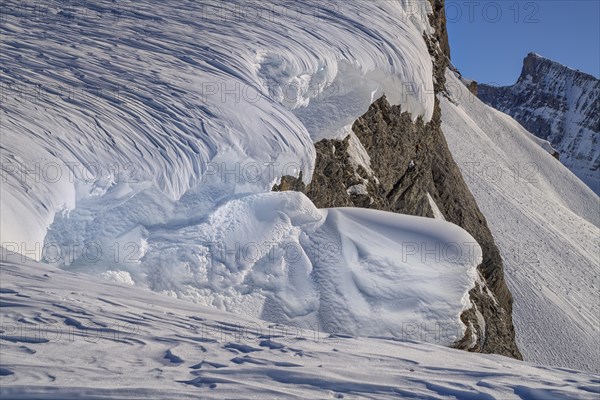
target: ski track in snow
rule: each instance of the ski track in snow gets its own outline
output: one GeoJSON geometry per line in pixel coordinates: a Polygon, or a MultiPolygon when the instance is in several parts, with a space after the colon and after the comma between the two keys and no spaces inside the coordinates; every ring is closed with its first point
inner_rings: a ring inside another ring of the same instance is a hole
{"type": "Polygon", "coordinates": [[[500,356],[476,354],[412,341],[401,342],[388,338],[355,338],[293,328],[199,306],[138,288],[133,288],[68,272],[30,260],[21,261],[21,256],[10,256],[1,269],[2,290],[0,294],[2,365],[0,372],[0,398],[9,399],[206,398],[317,399],[330,398],[507,399],[596,399],[600,390],[600,377],[573,370],[535,365],[500,356]]]}
{"type": "MultiPolygon", "coordinates": [[[[442,127],[452,153],[487,220],[503,258],[508,285],[514,297],[513,317],[516,329],[518,344],[526,360],[542,363],[598,372],[600,356],[598,338],[600,334],[600,298],[598,294],[600,286],[600,246],[599,239],[600,199],[586,185],[532,140],[529,133],[510,117],[487,106],[472,96],[454,97],[452,101],[442,97],[442,127]]],[[[451,73],[447,73],[449,84],[460,85],[459,80],[451,73]]]]}

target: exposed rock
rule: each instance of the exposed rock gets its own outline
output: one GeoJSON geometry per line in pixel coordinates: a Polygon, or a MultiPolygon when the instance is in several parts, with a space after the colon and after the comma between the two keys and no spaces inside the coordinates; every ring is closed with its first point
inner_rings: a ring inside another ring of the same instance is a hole
{"type": "MultiPolygon", "coordinates": [[[[467,328],[464,338],[456,343],[456,347],[472,351],[500,354],[523,359],[516,345],[514,328],[512,322],[512,296],[505,283],[502,260],[486,221],[452,157],[441,129],[441,114],[437,98],[432,120],[427,124],[420,118],[413,122],[410,114],[403,113],[400,106],[391,106],[385,96],[372,104],[369,110],[353,124],[353,134],[342,140],[324,140],[315,144],[317,152],[316,164],[311,183],[302,190],[319,208],[350,206],[370,208],[426,217],[434,216],[428,197],[429,194],[447,221],[457,224],[470,233],[483,249],[483,261],[479,268],[481,280],[469,293],[474,308],[465,311],[461,317],[467,328]],[[358,160],[352,146],[356,138],[369,159],[369,164],[364,166],[364,159],[358,160]],[[362,190],[353,190],[358,184],[362,190]]],[[[425,37],[434,61],[434,78],[437,94],[444,92],[444,73],[449,63],[446,53],[435,38],[425,37]]],[[[301,187],[301,178],[285,177],[276,189],[301,187]]],[[[445,33],[445,19],[441,22],[432,17],[432,24],[445,33]]],[[[444,2],[435,0],[434,9],[444,2]]]]}
{"type": "Polygon", "coordinates": [[[445,0],[429,0],[432,6],[433,12],[429,17],[430,24],[435,30],[433,40],[438,43],[439,47],[449,61],[451,58],[451,54],[447,29],[445,9],[445,0]]]}
{"type": "Polygon", "coordinates": [[[302,171],[301,170],[298,179],[290,176],[283,176],[279,184],[275,184],[272,189],[274,191],[292,191],[305,192],[306,186],[303,181],[302,171]]]}
{"type": "Polygon", "coordinates": [[[466,85],[468,89],[474,96],[478,96],[478,84],[476,81],[472,81],[466,85]]]}

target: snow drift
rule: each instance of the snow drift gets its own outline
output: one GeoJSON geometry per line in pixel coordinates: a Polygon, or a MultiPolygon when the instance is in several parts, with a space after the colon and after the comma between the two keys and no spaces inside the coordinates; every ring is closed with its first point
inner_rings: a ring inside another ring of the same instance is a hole
{"type": "MultiPolygon", "coordinates": [[[[49,262],[54,256],[72,254],[72,244],[85,238],[87,243],[99,243],[98,248],[114,250],[114,231],[123,232],[119,243],[127,243],[128,257],[115,258],[115,251],[108,254],[79,251],[69,261],[69,269],[106,277],[124,283],[132,283],[210,306],[272,321],[322,327],[329,332],[359,335],[382,335],[401,336],[407,324],[440,324],[449,332],[443,342],[449,345],[463,336],[463,326],[459,316],[470,304],[467,293],[474,285],[477,267],[481,261],[481,248],[470,235],[455,225],[441,221],[363,209],[341,209],[319,210],[300,192],[249,195],[229,200],[201,220],[178,225],[174,216],[156,216],[165,209],[163,200],[153,202],[145,192],[122,204],[92,203],[89,208],[82,205],[67,215],[59,215],[45,238],[49,262]],[[130,209],[144,211],[132,213],[130,209]]],[[[56,265],[64,265],[65,257],[58,257],[56,265]]],[[[184,196],[173,208],[185,201],[184,196]]]]}
{"type": "Polygon", "coordinates": [[[599,379],[593,374],[525,363],[500,356],[478,354],[412,341],[440,334],[433,330],[426,332],[419,327],[410,331],[404,344],[391,338],[353,338],[310,329],[279,325],[178,300],[147,291],[64,271],[28,260],[24,263],[14,254],[4,264],[0,274],[3,286],[0,298],[2,365],[0,369],[0,397],[15,399],[78,399],[82,398],[149,399],[247,398],[278,399],[369,398],[386,399],[409,398],[475,398],[479,399],[566,398],[597,399],[599,379]]]}

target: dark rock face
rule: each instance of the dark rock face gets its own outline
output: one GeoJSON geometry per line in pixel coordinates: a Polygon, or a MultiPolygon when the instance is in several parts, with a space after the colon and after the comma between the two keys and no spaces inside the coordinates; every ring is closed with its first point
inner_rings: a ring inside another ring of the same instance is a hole
{"type": "Polygon", "coordinates": [[[302,191],[319,207],[363,207],[426,217],[434,217],[427,195],[431,196],[446,219],[464,228],[476,239],[483,249],[483,262],[479,268],[482,282],[469,293],[476,308],[466,311],[462,317],[469,330],[464,339],[456,344],[459,348],[522,358],[515,342],[512,321],[512,297],[504,281],[502,260],[486,222],[452,157],[440,128],[440,113],[437,107],[432,121],[425,125],[421,119],[413,123],[408,113],[402,113],[399,107],[391,107],[384,97],[373,104],[367,113],[355,122],[353,131],[371,157],[370,167],[372,174],[354,161],[348,151],[351,139],[347,138],[341,141],[325,140],[316,144],[317,162],[311,183],[302,189],[301,179],[286,177],[276,189],[293,187],[302,191]],[[361,184],[365,190],[357,194],[349,189],[361,184]],[[476,343],[472,345],[471,330],[477,335],[476,343]],[[481,326],[477,313],[481,314],[486,326],[481,326]]]}
{"type": "MultiPolygon", "coordinates": [[[[324,140],[316,143],[317,157],[311,183],[305,187],[301,178],[284,177],[274,190],[298,190],[303,192],[320,208],[352,206],[370,208],[425,217],[434,217],[428,196],[432,198],[446,220],[462,227],[476,239],[483,251],[483,263],[479,266],[480,282],[469,292],[473,306],[460,317],[468,328],[464,338],[454,345],[459,348],[477,352],[494,353],[523,359],[516,345],[512,316],[512,296],[505,283],[502,260],[486,221],[452,157],[441,129],[441,114],[437,99],[432,120],[426,123],[420,118],[413,122],[410,114],[402,112],[400,106],[391,106],[384,96],[373,104],[367,112],[354,123],[352,134],[343,140],[324,140]],[[364,154],[368,155],[366,163],[364,154]]],[[[442,94],[444,90],[444,74],[449,62],[447,54],[435,38],[425,37],[434,61],[436,92],[442,94]]],[[[434,15],[431,26],[445,26],[445,20],[437,21],[434,15]]],[[[433,1],[434,8],[444,1],[433,1]]]]}
{"type": "Polygon", "coordinates": [[[448,34],[447,29],[445,9],[445,0],[429,0],[433,9],[433,13],[429,16],[430,24],[435,30],[433,41],[438,43],[439,48],[445,57],[449,60],[451,56],[448,34]]]}
{"type": "Polygon", "coordinates": [[[471,81],[467,86],[468,90],[475,96],[477,97],[478,95],[478,83],[474,81],[471,81]]]}
{"type": "Polygon", "coordinates": [[[479,84],[478,97],[487,104],[510,115],[534,135],[549,141],[560,154],[560,161],[598,194],[600,194],[600,80],[590,75],[569,68],[535,54],[531,53],[524,59],[522,72],[517,82],[513,86],[499,87],[479,84]]]}

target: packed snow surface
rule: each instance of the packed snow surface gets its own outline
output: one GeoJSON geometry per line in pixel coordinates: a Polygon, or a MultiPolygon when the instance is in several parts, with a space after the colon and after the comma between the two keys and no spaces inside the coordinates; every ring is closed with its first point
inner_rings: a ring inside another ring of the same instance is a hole
{"type": "Polygon", "coordinates": [[[57,209],[71,210],[89,196],[103,197],[109,187],[111,200],[120,201],[148,188],[174,201],[205,180],[223,181],[228,171],[236,184],[215,193],[213,200],[239,193],[265,192],[284,174],[309,176],[315,158],[312,139],[345,135],[354,121],[385,91],[391,103],[401,104],[416,117],[430,118],[433,112],[432,64],[422,35],[430,30],[427,20],[429,1],[375,1],[366,8],[364,1],[325,2],[308,0],[296,1],[194,1],[160,2],[138,1],[54,2],[42,5],[36,1],[8,1],[2,3],[2,94],[1,111],[3,184],[1,233],[4,242],[24,243],[28,250],[42,242],[57,209]]]}
{"type": "Polygon", "coordinates": [[[413,326],[404,338],[356,338],[297,327],[280,325],[196,305],[138,288],[116,284],[69,272],[3,253],[0,301],[2,364],[0,371],[0,397],[4,399],[141,399],[255,398],[266,399],[298,398],[304,399],[345,398],[397,399],[402,398],[429,399],[596,399],[600,390],[600,377],[588,373],[525,363],[501,356],[476,354],[418,342],[425,335],[434,338],[444,334],[432,327],[425,329],[413,326]]]}
{"type": "MultiPolygon", "coordinates": [[[[600,349],[598,339],[600,332],[600,258],[600,212],[600,200],[597,195],[557,160],[540,147],[523,127],[510,117],[485,105],[466,90],[440,97],[442,112],[442,127],[452,153],[487,220],[503,258],[509,288],[514,298],[513,318],[515,325],[518,345],[526,360],[542,363],[599,372],[600,349]]],[[[447,75],[448,82],[456,88],[461,84],[457,77],[450,71],[447,75]]]]}

